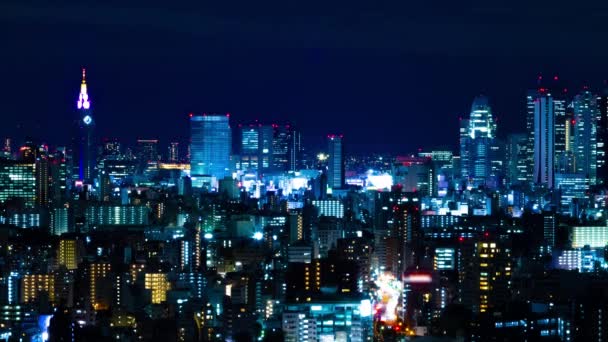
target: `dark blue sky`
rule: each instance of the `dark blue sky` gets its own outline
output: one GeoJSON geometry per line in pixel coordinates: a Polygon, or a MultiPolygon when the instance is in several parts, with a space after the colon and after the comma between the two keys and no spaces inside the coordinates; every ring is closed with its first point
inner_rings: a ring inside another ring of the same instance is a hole
{"type": "Polygon", "coordinates": [[[350,150],[360,152],[376,151],[407,152],[421,147],[456,146],[458,133],[458,117],[467,115],[472,99],[481,92],[489,97],[503,134],[523,130],[525,108],[523,102],[526,89],[533,86],[537,73],[558,74],[574,91],[584,84],[599,85],[607,76],[608,9],[603,2],[529,1],[474,1],[470,2],[422,1],[413,5],[406,1],[233,1],[199,2],[176,5],[166,1],[113,1],[96,4],[81,1],[54,3],[5,0],[0,3],[0,35],[2,43],[0,58],[0,136],[30,135],[52,143],[66,143],[77,97],[81,65],[87,66],[90,94],[100,136],[117,137],[130,143],[137,138],[188,139],[187,112],[230,112],[235,123],[257,120],[272,122],[291,121],[300,127],[308,141],[317,146],[328,132],[344,133],[350,150]]]}

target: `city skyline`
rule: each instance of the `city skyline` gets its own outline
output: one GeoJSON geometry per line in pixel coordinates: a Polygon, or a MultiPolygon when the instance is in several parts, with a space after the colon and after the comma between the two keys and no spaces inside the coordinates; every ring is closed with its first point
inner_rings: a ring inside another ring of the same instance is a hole
{"type": "Polygon", "coordinates": [[[0,32],[6,33],[0,63],[0,342],[24,341],[307,342],[502,341],[605,341],[608,324],[608,83],[608,49],[602,43],[608,35],[608,5],[539,0],[532,3],[432,2],[307,1],[194,3],[147,1],[59,4],[0,1],[0,32]]]}
{"type": "MultiPolygon", "coordinates": [[[[471,114],[464,108],[458,115],[447,119],[444,125],[433,127],[441,130],[449,128],[451,132],[446,135],[438,135],[440,140],[434,139],[426,145],[421,143],[415,145],[414,140],[421,141],[425,140],[407,138],[405,142],[394,144],[390,148],[388,142],[372,143],[373,149],[360,148],[366,145],[357,135],[350,137],[354,141],[349,141],[349,152],[354,155],[373,153],[405,154],[416,153],[423,149],[446,149],[456,152],[460,149],[457,130],[461,120],[471,114]]],[[[190,111],[174,115],[173,120],[181,133],[174,135],[167,134],[167,130],[155,131],[159,133],[141,133],[137,136],[112,134],[116,129],[112,122],[95,122],[96,130],[100,134],[94,138],[96,144],[108,139],[117,139],[126,145],[133,147],[138,139],[161,139],[164,145],[168,145],[173,142],[187,143],[189,135],[189,118],[191,114],[201,115],[210,111],[200,110],[202,111],[190,111]]],[[[494,110],[494,117],[499,126],[494,135],[499,139],[506,140],[510,134],[524,133],[526,129],[525,125],[526,115],[526,101],[525,96],[520,99],[521,111],[514,120],[501,121],[501,115],[494,110]],[[517,127],[513,128],[514,122],[517,123],[517,127]]],[[[289,117],[279,117],[275,114],[266,118],[262,115],[255,115],[245,112],[235,114],[231,112],[230,123],[231,127],[238,127],[247,122],[258,122],[267,125],[291,125],[299,120],[289,117]]],[[[18,123],[17,128],[12,130],[13,134],[6,134],[5,137],[24,142],[29,138],[36,142],[50,144],[56,146],[68,146],[71,142],[57,138],[50,140],[46,140],[35,135],[41,128],[41,123],[27,127],[18,123]]],[[[313,147],[313,151],[324,150],[326,132],[319,135],[314,135],[310,132],[319,132],[318,128],[312,128],[303,121],[303,126],[309,130],[302,130],[302,134],[306,139],[307,145],[313,147]]],[[[580,93],[586,92],[595,95],[602,95],[605,91],[603,87],[593,88],[586,85],[580,88],[579,92],[570,88],[565,89],[573,92],[566,97],[572,99],[580,93]]],[[[535,75],[531,84],[522,94],[542,88],[544,76],[540,75],[535,75]]],[[[56,120],[55,124],[67,124],[82,120],[78,113],[81,109],[73,110],[71,114],[63,120],[56,120]]],[[[479,97],[484,97],[491,107],[494,108],[492,96],[485,93],[480,93],[471,97],[471,102],[479,97]]],[[[378,141],[387,141],[387,135],[383,135],[379,139],[371,134],[370,139],[378,141]]],[[[347,131],[352,132],[352,128],[337,129],[342,132],[347,131]]],[[[557,80],[558,76],[550,76],[549,81],[557,80]]],[[[5,131],[10,131],[12,127],[5,127],[5,131]]],[[[97,107],[97,102],[91,107],[97,107]]],[[[52,132],[46,136],[53,136],[52,132]]],[[[239,149],[234,145],[232,149],[239,149]]],[[[92,89],[89,83],[88,89],[92,89]]],[[[86,66],[80,69],[85,70],[86,66]]]]}

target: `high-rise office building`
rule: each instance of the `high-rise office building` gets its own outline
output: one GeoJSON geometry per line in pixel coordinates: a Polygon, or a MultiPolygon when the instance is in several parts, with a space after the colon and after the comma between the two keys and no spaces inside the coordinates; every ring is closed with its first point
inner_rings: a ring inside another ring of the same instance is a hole
{"type": "Polygon", "coordinates": [[[274,154],[273,150],[274,146],[274,127],[269,125],[264,125],[256,123],[241,127],[241,167],[243,170],[255,172],[259,174],[263,174],[270,171],[273,166],[273,160],[274,154]]]}
{"type": "Polygon", "coordinates": [[[281,125],[273,125],[274,130],[273,145],[272,149],[273,157],[272,168],[276,171],[295,171],[301,169],[300,158],[302,148],[301,145],[301,135],[291,124],[281,125]]]}
{"type": "Polygon", "coordinates": [[[570,119],[567,112],[567,104],[563,94],[557,92],[552,93],[553,97],[555,132],[554,130],[555,138],[554,142],[555,146],[554,169],[556,173],[561,172],[560,165],[566,168],[568,157],[568,150],[570,143],[569,139],[570,133],[570,119]]]}
{"type": "Polygon", "coordinates": [[[507,140],[506,149],[506,176],[508,184],[523,183],[527,181],[527,163],[526,154],[527,134],[510,134],[507,140]]]}
{"type": "Polygon", "coordinates": [[[576,96],[573,101],[574,125],[574,152],[576,169],[576,173],[584,175],[588,178],[591,185],[596,184],[597,171],[597,147],[596,132],[599,113],[597,102],[597,97],[588,90],[584,90],[576,96]]]}
{"type": "Polygon", "coordinates": [[[555,172],[563,174],[572,174],[576,173],[575,146],[574,142],[575,124],[576,122],[573,113],[573,107],[572,104],[566,106],[565,113],[565,117],[556,114],[556,120],[559,120],[559,123],[556,123],[556,143],[555,172]]]}
{"type": "Polygon", "coordinates": [[[50,198],[49,194],[50,190],[49,183],[49,161],[47,155],[43,156],[39,156],[35,162],[36,194],[36,205],[41,208],[46,207],[49,205],[50,198]]]}
{"type": "Polygon", "coordinates": [[[48,159],[49,167],[49,176],[48,180],[49,186],[49,207],[61,207],[66,203],[68,195],[67,187],[68,173],[66,160],[63,154],[59,152],[49,155],[48,159]]]}
{"type": "Polygon", "coordinates": [[[345,180],[345,166],[343,136],[331,134],[328,137],[328,152],[329,156],[328,161],[328,178],[327,176],[328,187],[332,189],[340,189],[344,186],[345,180]]]}
{"type": "Polygon", "coordinates": [[[154,139],[138,139],[137,142],[137,152],[138,172],[147,176],[150,176],[158,170],[159,157],[158,148],[158,140],[154,139]]]}
{"type": "Polygon", "coordinates": [[[217,179],[221,179],[230,174],[230,158],[232,142],[232,132],[229,123],[229,115],[210,114],[190,115],[191,131],[191,154],[190,158],[191,168],[191,176],[193,187],[202,187],[205,182],[204,177],[213,177],[217,179]]]}
{"type": "Polygon", "coordinates": [[[180,161],[179,154],[179,143],[177,142],[170,142],[168,149],[168,162],[172,163],[176,163],[180,161]]]}
{"type": "Polygon", "coordinates": [[[289,171],[296,171],[303,167],[303,163],[302,158],[303,151],[300,131],[293,129],[292,128],[289,147],[289,171]]]}
{"type": "Polygon", "coordinates": [[[272,169],[276,171],[289,171],[290,169],[289,164],[290,158],[290,145],[292,138],[292,131],[290,125],[279,125],[273,124],[273,134],[272,151],[273,155],[272,160],[272,169]]]}
{"type": "MultiPolygon", "coordinates": [[[[472,106],[469,120],[465,120],[461,121],[460,135],[461,155],[461,174],[463,179],[466,180],[469,186],[476,187],[480,185],[489,185],[492,176],[496,176],[493,170],[493,159],[497,160],[500,158],[493,158],[493,150],[498,151],[500,147],[494,146],[495,140],[496,122],[492,116],[492,112],[488,100],[485,96],[479,96],[474,99],[472,106]]],[[[497,165],[494,165],[494,170],[498,171],[497,165]]]]}
{"type": "Polygon", "coordinates": [[[3,203],[10,199],[21,200],[26,208],[33,208],[36,203],[36,179],[35,164],[31,163],[25,163],[7,160],[2,160],[0,163],[0,202],[3,203]]]}
{"type": "Polygon", "coordinates": [[[470,158],[470,150],[469,146],[470,142],[469,131],[469,120],[460,118],[459,125],[459,136],[460,158],[460,174],[463,180],[468,180],[470,176],[469,172],[470,168],[468,167],[470,158]]]}
{"type": "Polygon", "coordinates": [[[534,143],[534,168],[533,179],[535,183],[544,185],[549,188],[553,188],[554,184],[555,156],[555,110],[554,99],[548,89],[540,88],[534,101],[534,131],[533,135],[534,143]]]}
{"type": "Polygon", "coordinates": [[[86,182],[92,182],[95,176],[95,169],[96,159],[95,154],[94,129],[95,123],[91,111],[91,102],[88,95],[86,79],[86,71],[83,67],[82,72],[82,79],[79,97],[77,104],[78,116],[76,122],[76,131],[73,139],[72,154],[72,179],[77,180],[82,180],[86,182]]]}
{"type": "Polygon", "coordinates": [[[527,140],[525,149],[526,159],[525,157],[526,172],[525,170],[526,181],[530,183],[534,181],[535,142],[535,101],[538,96],[538,90],[529,90],[526,95],[526,128],[527,140]]]}
{"type": "Polygon", "coordinates": [[[596,171],[598,184],[608,184],[608,110],[608,89],[604,89],[601,95],[597,97],[598,111],[598,115],[596,137],[597,138],[596,157],[597,170],[596,171]]]}

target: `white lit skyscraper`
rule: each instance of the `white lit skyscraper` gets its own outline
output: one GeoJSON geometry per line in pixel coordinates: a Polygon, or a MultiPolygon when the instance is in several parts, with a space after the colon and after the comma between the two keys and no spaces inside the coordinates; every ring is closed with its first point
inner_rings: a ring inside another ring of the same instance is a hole
{"type": "Polygon", "coordinates": [[[232,142],[232,135],[231,128],[229,124],[229,114],[212,114],[194,115],[190,114],[191,132],[191,142],[190,151],[191,175],[193,187],[202,187],[204,183],[204,178],[212,178],[220,179],[230,174],[230,158],[232,142]]]}
{"type": "Polygon", "coordinates": [[[485,96],[479,96],[474,99],[471,109],[470,118],[461,122],[461,149],[462,177],[466,180],[468,184],[474,187],[488,184],[492,175],[491,155],[492,146],[494,142],[496,126],[488,100],[485,96]]]}

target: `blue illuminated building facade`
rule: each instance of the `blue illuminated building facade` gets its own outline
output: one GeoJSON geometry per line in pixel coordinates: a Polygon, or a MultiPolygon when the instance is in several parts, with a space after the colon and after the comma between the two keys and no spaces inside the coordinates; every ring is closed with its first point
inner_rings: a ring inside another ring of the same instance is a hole
{"type": "Polygon", "coordinates": [[[220,179],[230,175],[230,163],[232,140],[232,133],[229,121],[229,114],[203,114],[201,115],[191,115],[190,121],[191,127],[191,140],[190,151],[191,155],[190,164],[191,165],[190,172],[193,187],[201,187],[211,178],[220,179]]]}

